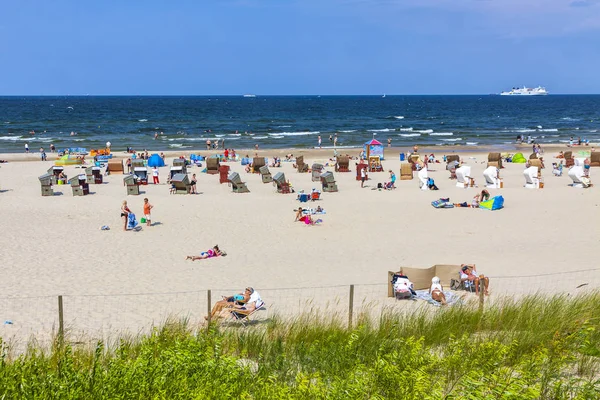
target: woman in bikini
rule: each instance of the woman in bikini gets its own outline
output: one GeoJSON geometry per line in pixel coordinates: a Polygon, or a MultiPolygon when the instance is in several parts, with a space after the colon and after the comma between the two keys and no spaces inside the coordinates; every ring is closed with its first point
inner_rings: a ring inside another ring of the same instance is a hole
{"type": "Polygon", "coordinates": [[[227,254],[226,253],[220,250],[217,244],[214,247],[210,249],[205,252],[203,252],[198,256],[188,256],[187,255],[186,260],[192,260],[192,261],[210,258],[221,256],[225,256],[227,254]]]}
{"type": "Polygon", "coordinates": [[[443,292],[443,288],[440,282],[440,278],[436,276],[432,278],[432,283],[430,287],[429,292],[433,300],[437,301],[438,302],[442,304],[440,305],[447,305],[445,294],[443,292]]]}
{"type": "Polygon", "coordinates": [[[123,201],[121,209],[121,214],[120,214],[124,221],[124,231],[127,231],[128,217],[130,212],[132,211],[128,208],[127,201],[123,201]]]}

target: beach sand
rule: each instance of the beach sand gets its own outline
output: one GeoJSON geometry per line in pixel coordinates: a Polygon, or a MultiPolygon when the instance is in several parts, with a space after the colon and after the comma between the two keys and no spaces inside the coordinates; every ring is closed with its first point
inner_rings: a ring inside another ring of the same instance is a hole
{"type": "MultiPolygon", "coordinates": [[[[499,212],[467,208],[433,209],[431,201],[448,196],[452,202],[469,202],[482,188],[488,151],[460,151],[465,163],[471,166],[478,188],[458,189],[443,164],[432,165],[429,171],[440,191],[420,191],[417,179],[400,181],[399,149],[386,149],[385,172],[369,174],[368,186],[362,189],[356,178],[355,161],[351,161],[352,173],[334,173],[340,192],[322,194],[322,201],[302,205],[326,209],[322,224],[314,227],[294,222],[294,210],[300,206],[295,194],[278,194],[272,184],[262,184],[260,175],[245,173],[239,162],[229,163],[250,189],[250,193],[235,194],[227,184],[219,184],[219,176],[200,173],[203,168],[191,167],[198,178],[198,195],[170,195],[166,184],[169,166],[160,169],[161,184],[143,186],[140,196],[127,196],[122,174],[107,176],[103,185],[91,185],[89,196],[73,197],[70,186],[52,186],[60,195],[42,198],[38,178],[54,163],[12,161],[0,166],[0,218],[2,229],[0,319],[14,322],[0,329],[0,336],[17,332],[20,325],[28,334],[56,328],[56,295],[65,295],[66,320],[77,330],[139,329],[160,312],[199,317],[206,315],[206,289],[212,289],[213,302],[233,289],[240,290],[249,285],[260,291],[267,305],[286,304],[295,311],[305,310],[309,299],[345,298],[350,284],[356,284],[365,298],[385,300],[387,270],[397,271],[401,266],[429,267],[434,264],[476,263],[479,271],[493,277],[514,277],[568,272],[597,267],[593,261],[600,232],[598,188],[574,189],[565,171],[562,177],[553,177],[550,164],[558,149],[546,149],[545,188],[536,190],[524,189],[523,164],[504,163],[504,189],[488,189],[492,196],[503,194],[506,206],[499,212]],[[119,209],[124,199],[140,220],[145,196],[151,201],[154,226],[124,233],[119,209]],[[187,255],[197,255],[218,243],[228,256],[192,262],[184,260],[187,255]],[[397,174],[396,191],[372,190],[389,179],[389,168],[397,174]],[[110,230],[99,230],[105,224],[110,230]]],[[[552,291],[561,284],[560,274],[543,278],[492,280],[491,287],[494,294],[533,290],[552,291]]],[[[281,168],[271,168],[272,175],[282,170],[296,191],[322,187],[307,174],[296,173],[291,162],[283,162],[281,168]]],[[[328,162],[333,150],[259,151],[263,156],[305,153],[305,162],[328,162]]],[[[578,275],[599,284],[598,273],[578,275]]],[[[69,177],[84,170],[70,166],[64,169],[69,177]]],[[[168,152],[167,165],[182,152],[168,152]]],[[[23,159],[23,155],[4,155],[0,159],[23,159]]],[[[358,148],[339,152],[358,156],[358,148]]],[[[590,173],[593,182],[597,168],[590,173]]]]}

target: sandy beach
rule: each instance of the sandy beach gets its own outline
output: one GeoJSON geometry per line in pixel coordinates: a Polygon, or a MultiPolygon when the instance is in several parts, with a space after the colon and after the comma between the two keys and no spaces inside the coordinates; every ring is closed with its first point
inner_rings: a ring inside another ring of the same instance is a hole
{"type": "MultiPolygon", "coordinates": [[[[272,184],[263,184],[259,174],[247,174],[239,162],[228,163],[245,181],[251,193],[235,194],[227,184],[219,184],[219,176],[200,173],[203,168],[193,167],[188,172],[197,174],[199,195],[170,195],[166,182],[170,164],[181,152],[167,152],[167,166],[160,169],[161,184],[142,186],[140,196],[127,196],[122,174],[106,176],[104,185],[90,185],[90,196],[74,197],[69,186],[53,186],[56,196],[42,198],[38,179],[54,162],[37,161],[37,155],[2,154],[0,158],[10,161],[0,166],[0,205],[3,248],[0,253],[2,292],[0,319],[13,321],[1,334],[30,325],[30,333],[55,324],[56,295],[66,295],[70,322],[79,329],[125,327],[138,316],[158,312],[189,313],[198,318],[206,313],[206,289],[213,289],[213,299],[226,294],[225,289],[242,289],[249,284],[259,290],[267,303],[293,303],[297,310],[304,309],[306,299],[345,296],[349,284],[363,285],[365,297],[385,300],[386,273],[404,266],[428,267],[434,264],[474,263],[488,276],[512,278],[492,280],[493,294],[509,293],[516,284],[519,291],[552,291],[560,286],[560,275],[522,280],[515,277],[571,272],[596,267],[592,260],[600,231],[598,188],[574,189],[567,174],[555,178],[551,171],[552,156],[567,148],[546,148],[543,189],[524,189],[523,164],[506,163],[501,172],[504,189],[489,189],[491,195],[503,194],[505,209],[494,211],[466,208],[434,209],[430,202],[446,196],[453,202],[469,202],[483,188],[487,149],[454,149],[471,168],[478,187],[459,189],[446,171],[444,163],[431,165],[429,171],[440,191],[419,191],[418,179],[400,180],[399,149],[385,149],[384,172],[371,173],[364,189],[356,179],[355,161],[351,161],[352,173],[334,173],[340,192],[323,194],[318,204],[326,210],[322,224],[314,227],[294,222],[294,210],[300,205],[295,194],[278,194],[272,184]],[[138,232],[124,231],[119,207],[124,199],[140,219],[145,196],[153,206],[153,225],[138,232]],[[187,255],[197,255],[218,243],[228,256],[192,262],[184,260],[187,255]],[[377,183],[388,181],[390,168],[398,177],[394,191],[376,190],[377,183]],[[105,224],[110,230],[99,230],[105,224]],[[16,161],[31,158],[32,162],[16,161]]],[[[311,174],[297,172],[290,162],[282,162],[282,168],[271,168],[271,173],[283,172],[296,191],[322,187],[311,179],[311,174]]],[[[261,156],[304,154],[306,163],[328,162],[333,150],[258,151],[261,156]]],[[[597,273],[577,275],[597,286],[600,280],[597,273]]],[[[69,178],[83,171],[70,165],[64,169],[69,178]]],[[[452,154],[435,149],[423,149],[420,153],[452,154]]],[[[346,151],[356,157],[360,149],[346,151]]],[[[597,169],[592,168],[591,177],[594,182],[597,169]]]]}

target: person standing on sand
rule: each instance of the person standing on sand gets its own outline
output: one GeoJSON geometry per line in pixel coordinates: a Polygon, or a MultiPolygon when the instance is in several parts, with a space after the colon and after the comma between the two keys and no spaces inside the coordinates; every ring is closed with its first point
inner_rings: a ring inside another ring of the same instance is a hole
{"type": "Polygon", "coordinates": [[[211,141],[212,140],[208,139],[206,141],[207,150],[210,150],[211,148],[211,141]]]}
{"type": "Polygon", "coordinates": [[[338,137],[337,133],[335,133],[333,141],[334,147],[336,147],[338,142],[338,137]]]}
{"type": "Polygon", "coordinates": [[[25,143],[25,152],[28,153],[29,153],[29,147],[28,143],[25,143]]]}
{"type": "Polygon", "coordinates": [[[159,184],[159,171],[157,167],[155,165],[152,170],[153,182],[153,184],[159,184]]]}
{"type": "Polygon", "coordinates": [[[366,168],[361,168],[361,188],[365,187],[364,186],[364,183],[366,179],[366,168]]]}
{"type": "Polygon", "coordinates": [[[390,138],[389,137],[387,141],[388,142],[388,146],[390,149],[391,145],[392,139],[390,138]]]}
{"type": "Polygon", "coordinates": [[[333,137],[331,134],[329,137],[330,143],[333,143],[333,137]]]}
{"type": "Polygon", "coordinates": [[[318,137],[318,147],[321,148],[322,143],[322,139],[320,135],[318,137]]]}
{"type": "Polygon", "coordinates": [[[107,141],[106,143],[106,147],[109,151],[111,147],[111,142],[109,141],[107,141]]]}
{"type": "Polygon", "coordinates": [[[146,220],[146,224],[147,226],[151,226],[151,210],[153,207],[149,202],[148,198],[144,198],[144,202],[143,207],[144,217],[146,220]]]}
{"type": "Polygon", "coordinates": [[[128,208],[127,201],[123,201],[121,209],[121,216],[124,220],[124,231],[127,231],[127,227],[128,223],[129,213],[131,213],[131,210],[128,208]]]}

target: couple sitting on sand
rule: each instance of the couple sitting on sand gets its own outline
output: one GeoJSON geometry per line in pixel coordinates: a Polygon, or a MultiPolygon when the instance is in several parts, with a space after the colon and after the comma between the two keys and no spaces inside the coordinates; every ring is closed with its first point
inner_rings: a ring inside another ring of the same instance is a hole
{"type": "MultiPolygon", "coordinates": [[[[243,292],[229,297],[223,296],[221,300],[216,302],[211,311],[210,318],[215,319],[226,318],[230,316],[234,313],[240,316],[246,316],[250,314],[258,308],[262,307],[263,302],[259,294],[251,287],[247,287],[243,292]]],[[[208,316],[204,318],[208,321],[208,316]]]]}
{"type": "Polygon", "coordinates": [[[187,255],[186,260],[192,260],[192,261],[210,258],[221,256],[225,256],[228,254],[227,253],[221,250],[220,250],[218,245],[216,245],[211,249],[209,249],[205,252],[201,252],[199,256],[188,256],[187,255]]]}

